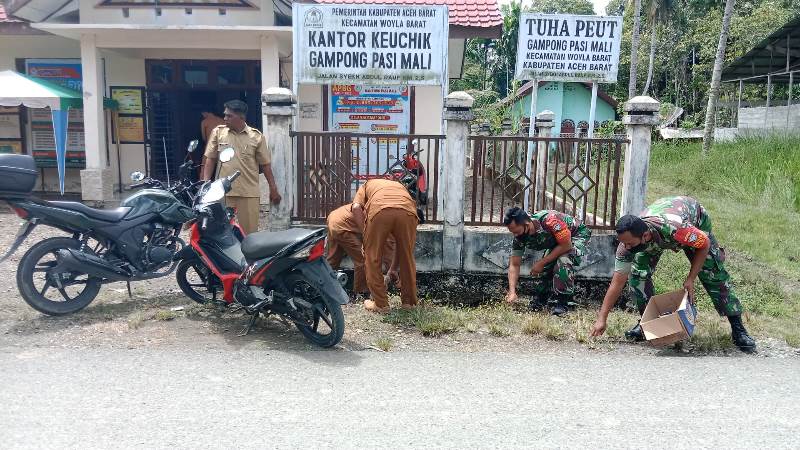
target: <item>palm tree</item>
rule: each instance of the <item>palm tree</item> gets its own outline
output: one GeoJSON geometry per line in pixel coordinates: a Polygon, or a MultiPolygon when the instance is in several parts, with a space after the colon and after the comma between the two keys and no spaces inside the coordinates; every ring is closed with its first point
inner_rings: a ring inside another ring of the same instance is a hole
{"type": "Polygon", "coordinates": [[[731,19],[733,12],[735,0],[726,0],[721,31],[713,70],[705,121],[705,126],[702,150],[704,155],[708,154],[714,140],[714,136],[716,113],[716,105],[718,100],[720,88],[722,69],[730,26],[731,19]]]}
{"type": "Polygon", "coordinates": [[[664,26],[671,18],[675,11],[675,0],[650,0],[648,19],[650,26],[650,34],[651,39],[648,72],[645,86],[641,95],[647,95],[649,91],[653,77],[654,65],[654,61],[657,44],[657,34],[659,29],[659,25],[664,26]]]}
{"type": "Polygon", "coordinates": [[[633,14],[634,26],[632,34],[631,45],[630,72],[628,91],[628,95],[629,99],[635,96],[637,76],[638,52],[640,33],[640,20],[642,5],[641,0],[634,0],[634,10],[633,14]]]}

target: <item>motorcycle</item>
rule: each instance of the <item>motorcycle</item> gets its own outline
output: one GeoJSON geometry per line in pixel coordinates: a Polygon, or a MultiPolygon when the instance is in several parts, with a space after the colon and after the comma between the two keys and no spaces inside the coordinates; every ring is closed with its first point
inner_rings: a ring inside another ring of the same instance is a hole
{"type": "Polygon", "coordinates": [[[9,250],[0,259],[1,263],[11,256],[38,225],[50,226],[69,233],[72,237],[51,237],[36,243],[21,257],[16,276],[18,288],[25,302],[38,311],[50,315],[62,315],[76,312],[88,306],[97,296],[103,284],[121,281],[127,282],[130,296],[130,282],[151,279],[171,274],[177,266],[174,256],[186,245],[179,236],[183,224],[193,218],[192,206],[198,183],[190,181],[193,165],[188,156],[197,148],[198,141],[192,141],[189,146],[186,159],[179,169],[179,181],[170,187],[136,172],[130,178],[137,183],[131,189],[144,188],[123,200],[117,209],[95,209],[78,202],[41,200],[30,195],[36,178],[35,164],[32,157],[25,155],[0,155],[0,165],[6,172],[26,175],[26,182],[32,175],[32,182],[17,190],[7,186],[0,191],[0,200],[6,201],[20,218],[24,220],[9,250]]]}
{"type": "MultiPolygon", "coordinates": [[[[295,228],[277,232],[257,232],[245,236],[236,223],[234,213],[224,205],[225,195],[239,175],[238,171],[229,176],[206,182],[199,190],[193,208],[195,218],[190,225],[190,244],[175,257],[181,260],[176,271],[178,285],[187,296],[200,303],[216,300],[217,293],[221,291],[224,304],[231,308],[245,311],[251,318],[243,334],[247,334],[260,316],[274,315],[295,325],[304,336],[313,343],[322,347],[332,347],[340,341],[344,332],[344,318],[341,305],[348,303],[349,298],[343,288],[346,278],[345,274],[333,270],[324,257],[327,229],[314,230],[295,228]]],[[[221,164],[231,160],[233,151],[229,149],[220,154],[221,164]]]]}

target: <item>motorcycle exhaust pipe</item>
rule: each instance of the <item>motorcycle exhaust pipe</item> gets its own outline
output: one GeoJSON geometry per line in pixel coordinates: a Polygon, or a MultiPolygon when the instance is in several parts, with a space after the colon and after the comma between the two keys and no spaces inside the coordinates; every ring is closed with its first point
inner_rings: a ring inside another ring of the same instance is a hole
{"type": "Polygon", "coordinates": [[[96,256],[72,249],[62,249],[57,252],[57,259],[59,267],[67,271],[74,271],[88,274],[89,276],[99,278],[110,281],[126,281],[131,279],[130,275],[123,270],[109,264],[104,260],[96,256]]]}

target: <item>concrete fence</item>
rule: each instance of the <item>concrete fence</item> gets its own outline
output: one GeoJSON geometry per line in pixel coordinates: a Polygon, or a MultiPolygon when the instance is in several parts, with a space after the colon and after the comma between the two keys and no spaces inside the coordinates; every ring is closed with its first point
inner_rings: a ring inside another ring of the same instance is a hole
{"type": "MultiPolygon", "coordinates": [[[[438,193],[442,200],[443,220],[442,225],[423,225],[419,226],[415,253],[418,271],[424,274],[436,274],[456,280],[466,277],[476,280],[496,279],[506,273],[510,256],[512,237],[504,227],[465,226],[465,178],[468,166],[474,163],[468,159],[470,143],[470,123],[474,118],[472,97],[464,92],[455,92],[445,97],[443,118],[446,122],[446,140],[440,157],[443,171],[438,193]]],[[[273,153],[275,178],[281,188],[281,194],[286,205],[270,208],[269,217],[270,231],[288,227],[292,199],[296,198],[298,169],[293,163],[292,144],[290,135],[291,115],[296,114],[294,106],[295,98],[289,90],[276,88],[267,90],[263,96],[264,122],[269,124],[269,145],[273,153]]],[[[645,207],[652,127],[657,124],[658,102],[648,97],[636,97],[625,104],[624,122],[630,143],[625,150],[620,214],[639,213],[645,207]]],[[[614,233],[607,231],[595,231],[578,274],[579,280],[607,280],[612,274],[614,258],[614,233]]],[[[544,129],[548,129],[549,112],[543,112],[537,117],[544,129]]],[[[528,268],[539,255],[527,255],[524,263],[528,268]]]]}

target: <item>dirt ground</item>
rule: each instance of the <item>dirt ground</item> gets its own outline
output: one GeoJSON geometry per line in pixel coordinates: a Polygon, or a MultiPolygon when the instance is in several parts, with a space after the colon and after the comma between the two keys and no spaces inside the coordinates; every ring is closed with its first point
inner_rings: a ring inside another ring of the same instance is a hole
{"type": "MultiPolygon", "coordinates": [[[[39,226],[11,259],[0,265],[0,269],[5,275],[0,280],[0,333],[0,347],[31,348],[35,347],[80,348],[98,347],[128,349],[148,347],[201,348],[224,350],[248,348],[278,350],[314,350],[294,327],[272,319],[261,319],[248,336],[239,336],[249,317],[239,313],[230,313],[221,308],[196,304],[181,293],[172,275],[149,281],[132,283],[133,298],[129,298],[124,282],[104,285],[95,301],[84,310],[68,316],[50,317],[39,313],[27,305],[18,293],[15,277],[19,260],[30,245],[43,239],[62,234],[56,230],[39,226]]],[[[338,347],[343,350],[406,351],[445,351],[468,352],[482,351],[559,353],[578,354],[589,352],[621,352],[650,354],[664,352],[650,347],[619,342],[581,343],[571,340],[555,340],[518,333],[498,332],[491,327],[478,326],[468,330],[459,330],[434,337],[426,337],[416,328],[403,323],[392,323],[381,316],[365,313],[360,303],[345,306],[346,328],[344,339],[338,347]]],[[[20,221],[15,215],[0,214],[0,250],[4,251],[10,246],[20,221]]],[[[795,350],[776,340],[761,340],[759,356],[798,356],[795,350]]],[[[727,354],[739,355],[734,351],[727,354]]]]}

